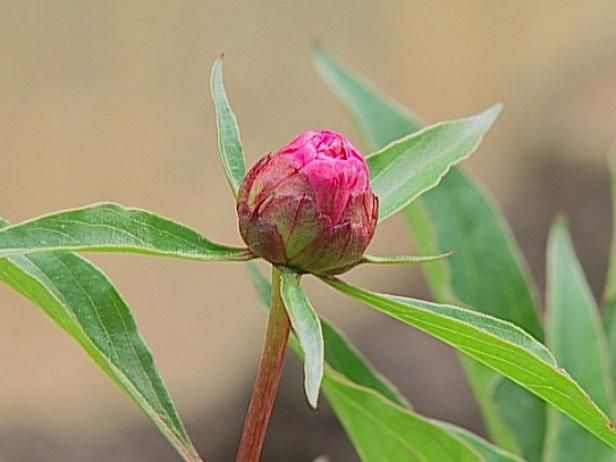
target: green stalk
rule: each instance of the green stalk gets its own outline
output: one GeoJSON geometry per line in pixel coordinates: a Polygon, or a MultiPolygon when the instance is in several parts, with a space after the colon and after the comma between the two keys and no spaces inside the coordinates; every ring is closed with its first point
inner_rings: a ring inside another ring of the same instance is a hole
{"type": "Polygon", "coordinates": [[[258,462],[260,457],[275,400],[277,395],[289,336],[290,324],[283,301],[280,295],[280,271],[273,266],[272,273],[272,288],[270,302],[270,309],[265,341],[257,375],[236,456],[236,462],[258,462]]]}

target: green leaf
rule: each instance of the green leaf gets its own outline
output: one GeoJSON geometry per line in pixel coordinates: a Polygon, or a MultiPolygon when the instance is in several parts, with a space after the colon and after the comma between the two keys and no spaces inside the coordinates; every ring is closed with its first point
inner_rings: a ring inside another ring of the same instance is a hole
{"type": "Polygon", "coordinates": [[[315,46],[313,52],[313,58],[316,67],[322,77],[332,90],[339,98],[365,138],[364,142],[372,149],[380,148],[407,134],[414,132],[420,128],[420,123],[403,107],[383,94],[369,81],[343,65],[321,46],[315,46]]]}
{"type": "Polygon", "coordinates": [[[541,462],[545,433],[547,407],[542,399],[509,380],[497,377],[493,389],[488,396],[497,404],[496,409],[497,414],[515,434],[515,443],[526,457],[529,462],[534,461],[541,462]]]}
{"type": "Polygon", "coordinates": [[[410,255],[396,256],[378,256],[364,255],[358,264],[370,264],[393,265],[418,264],[427,263],[447,258],[453,254],[453,251],[450,251],[434,255],[428,255],[414,256],[410,255]]]}
{"type": "Polygon", "coordinates": [[[326,375],[323,385],[334,411],[350,437],[363,462],[431,461],[436,462],[446,461],[467,462],[484,460],[479,454],[461,440],[451,435],[448,431],[431,421],[393,403],[372,390],[357,385],[349,381],[342,376],[332,371],[326,375]]]}
{"type": "Polygon", "coordinates": [[[392,317],[432,335],[521,385],[553,405],[609,445],[616,448],[616,434],[613,425],[605,414],[591,399],[586,392],[557,365],[551,353],[540,343],[531,336],[513,324],[478,312],[449,305],[437,304],[404,297],[380,294],[355,287],[333,278],[322,278],[325,282],[342,292],[392,317]]]}
{"type": "MultiPolygon", "coordinates": [[[[557,220],[551,230],[548,242],[547,267],[547,343],[561,364],[581,386],[587,390],[591,398],[606,412],[610,411],[612,386],[609,377],[607,350],[607,345],[598,310],[580,264],[576,257],[572,242],[564,220],[557,220]]],[[[576,462],[586,459],[591,453],[593,462],[610,461],[616,460],[615,452],[600,443],[570,419],[550,409],[548,415],[544,462],[576,462]]]]}
{"type": "Polygon", "coordinates": [[[464,441],[483,456],[485,462],[524,462],[522,459],[499,448],[493,445],[465,429],[446,423],[441,423],[441,426],[464,441]]]}
{"type": "Polygon", "coordinates": [[[111,203],[101,203],[80,208],[57,212],[32,219],[15,225],[9,226],[0,231],[0,257],[23,254],[52,251],[126,252],[203,261],[244,261],[254,257],[247,249],[235,248],[211,242],[192,229],[163,217],[140,209],[127,208],[111,203]]]}
{"type": "Polygon", "coordinates": [[[607,336],[611,376],[613,385],[616,385],[616,145],[614,145],[608,156],[611,177],[612,207],[612,232],[608,270],[603,299],[603,303],[605,319],[605,328],[607,332],[607,336]]]}
{"type": "Polygon", "coordinates": [[[214,63],[212,67],[210,79],[210,87],[216,110],[216,117],[218,132],[218,149],[220,158],[222,162],[227,179],[236,197],[240,186],[246,173],[245,161],[243,149],[240,138],[237,119],[230,106],[223,82],[223,56],[221,55],[214,63]]]}
{"type": "Polygon", "coordinates": [[[304,356],[305,391],[309,403],[313,408],[317,407],[319,391],[323,377],[324,347],[323,335],[319,318],[306,295],[300,285],[300,275],[284,269],[281,273],[281,283],[280,292],[289,316],[293,331],[300,343],[304,356]]]}
{"type": "MultiPolygon", "coordinates": [[[[423,266],[433,293],[441,302],[458,300],[477,309],[514,322],[542,340],[543,334],[537,313],[535,291],[512,235],[497,206],[483,189],[475,185],[458,168],[453,168],[438,186],[422,196],[407,209],[420,251],[424,253],[436,253],[455,248],[455,254],[446,261],[435,262],[423,266]]],[[[500,444],[513,449],[520,447],[530,462],[540,461],[543,436],[544,405],[518,388],[498,385],[499,376],[484,366],[466,358],[463,363],[491,435],[500,444]],[[535,410],[525,415],[514,415],[528,409],[519,402],[536,406],[535,410]],[[522,426],[508,427],[515,422],[525,422],[522,426]],[[493,393],[500,388],[504,390],[494,397],[493,393]],[[517,441],[530,442],[527,446],[517,441]]],[[[349,68],[341,64],[322,49],[316,49],[315,59],[323,77],[348,110],[370,149],[377,149],[419,129],[421,123],[407,111],[383,96],[374,85],[349,68]]],[[[616,349],[616,333],[614,343],[616,349]]]]}
{"type": "MultiPolygon", "coordinates": [[[[350,341],[331,324],[327,321],[321,318],[321,323],[324,337],[326,366],[324,374],[328,378],[334,370],[337,375],[341,375],[358,386],[366,390],[371,390],[390,402],[408,410],[413,409],[408,402],[400,393],[395,386],[379,373],[375,369],[365,357],[352,345],[350,341]]],[[[463,439],[485,457],[487,462],[521,462],[521,460],[505,452],[467,431],[450,424],[429,420],[444,427],[448,431],[463,439]]],[[[249,262],[250,275],[259,296],[262,306],[267,309],[269,305],[271,286],[268,280],[258,269],[255,263],[249,262]]],[[[291,346],[299,356],[303,356],[298,342],[291,336],[291,346]]],[[[325,387],[324,391],[328,401],[332,402],[336,400],[336,396],[328,394],[328,389],[325,387]]],[[[379,439],[380,435],[372,435],[371,439],[379,439]]],[[[384,405],[389,409],[390,405],[384,405]]],[[[365,444],[371,444],[367,440],[365,444]]],[[[382,413],[377,410],[378,414],[382,413]]]]}
{"type": "MultiPolygon", "coordinates": [[[[349,340],[326,319],[320,318],[324,341],[325,361],[329,366],[355,383],[374,390],[396,403],[408,407],[408,402],[394,385],[376,371],[366,358],[351,344],[349,340]]],[[[254,262],[249,262],[249,270],[252,282],[257,291],[262,307],[269,309],[271,285],[269,281],[258,269],[254,262]]],[[[299,349],[299,345],[296,341],[297,353],[301,353],[299,349]]]]}
{"type": "Polygon", "coordinates": [[[150,352],[137,328],[128,307],[112,284],[100,270],[83,258],[69,253],[41,253],[0,259],[0,279],[39,306],[65,331],[78,342],[85,351],[141,408],[186,462],[196,462],[201,460],[184,429],[170,396],[164,385],[150,352]]]}
{"type": "Polygon", "coordinates": [[[384,220],[402,209],[422,194],[436,186],[452,166],[467,158],[474,152],[500,112],[503,105],[495,105],[485,111],[473,116],[453,121],[436,124],[397,140],[371,155],[367,159],[371,174],[371,187],[379,199],[379,221],[384,220]]]}
{"type": "Polygon", "coordinates": [[[422,252],[435,253],[442,249],[457,249],[448,260],[424,266],[432,290],[440,301],[458,300],[488,314],[510,321],[524,329],[541,341],[543,334],[536,307],[536,295],[527,270],[518,248],[504,219],[487,192],[473,183],[459,169],[450,173],[439,186],[422,197],[421,204],[407,209],[404,214],[415,234],[417,245],[422,252]],[[436,271],[441,275],[430,274],[436,271]]]}

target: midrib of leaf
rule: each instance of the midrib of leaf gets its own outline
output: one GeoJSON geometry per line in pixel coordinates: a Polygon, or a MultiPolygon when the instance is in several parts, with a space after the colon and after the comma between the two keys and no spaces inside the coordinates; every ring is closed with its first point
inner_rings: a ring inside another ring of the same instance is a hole
{"type": "MultiPolygon", "coordinates": [[[[518,344],[489,332],[483,332],[471,324],[445,316],[442,322],[455,324],[455,328],[443,326],[430,319],[441,316],[421,307],[423,305],[435,307],[436,304],[408,299],[404,308],[397,306],[402,298],[391,299],[386,295],[371,292],[351,286],[337,279],[327,278],[326,282],[335,288],[398,320],[414,326],[436,337],[482,362],[548,401],[606,443],[616,449],[616,436],[611,423],[605,414],[590,398],[584,390],[563,371],[536,354],[518,344]],[[491,354],[490,350],[500,351],[500,355],[491,354]],[[473,346],[465,344],[463,340],[469,341],[473,346]],[[475,347],[480,344],[483,348],[475,347]]],[[[511,325],[513,330],[519,329],[511,325]]]]}
{"type": "Polygon", "coordinates": [[[243,261],[254,257],[247,249],[227,246],[209,241],[194,229],[148,211],[135,208],[126,208],[114,203],[98,203],[83,207],[70,209],[43,215],[3,228],[0,232],[0,257],[22,254],[52,251],[88,251],[131,252],[149,255],[159,255],[199,261],[243,261]],[[65,241],[45,243],[45,234],[61,236],[65,241]],[[135,225],[151,238],[149,241],[129,229],[131,224],[135,225]],[[116,235],[127,236],[126,241],[118,243],[116,235]],[[102,223],[101,220],[110,220],[117,224],[102,223]],[[95,230],[104,230],[101,237],[95,230]],[[73,233],[65,231],[73,226],[73,233]],[[143,215],[140,220],[137,215],[143,215]]]}

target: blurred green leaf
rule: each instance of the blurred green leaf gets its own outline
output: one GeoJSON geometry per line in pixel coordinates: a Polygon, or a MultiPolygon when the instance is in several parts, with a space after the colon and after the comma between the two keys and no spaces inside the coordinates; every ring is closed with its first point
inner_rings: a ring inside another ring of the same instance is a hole
{"type": "MultiPolygon", "coordinates": [[[[483,189],[475,185],[461,171],[454,167],[438,186],[425,194],[405,211],[416,237],[419,250],[424,253],[436,253],[454,249],[454,255],[449,259],[428,264],[423,266],[434,296],[441,302],[457,300],[474,308],[514,322],[541,340],[543,335],[537,312],[535,291],[513,237],[497,206],[483,189]]],[[[500,445],[517,450],[521,447],[525,456],[532,462],[540,461],[545,411],[544,404],[512,386],[500,387],[498,374],[469,359],[464,359],[463,364],[491,435],[500,445]],[[519,415],[528,408],[519,406],[520,400],[536,409],[525,415],[519,415]],[[497,389],[503,390],[494,396],[497,389]]],[[[321,74],[352,116],[370,148],[378,149],[401,137],[418,130],[422,124],[406,110],[382,95],[375,86],[349,68],[341,64],[325,51],[316,49],[315,58],[321,74]]]]}
{"type": "MultiPolygon", "coordinates": [[[[564,220],[557,220],[551,230],[548,242],[547,265],[547,344],[554,353],[559,362],[588,393],[593,400],[606,412],[610,411],[612,387],[609,376],[607,349],[607,345],[598,310],[580,264],[576,257],[572,242],[564,220]]],[[[591,436],[572,420],[550,408],[548,414],[544,462],[575,462],[588,459],[591,454],[593,462],[610,461],[616,460],[616,453],[591,436]]]]}
{"type": "MultiPolygon", "coordinates": [[[[612,384],[616,387],[616,143],[608,155],[608,159],[611,177],[612,207],[612,232],[608,270],[603,299],[603,304],[605,320],[605,327],[607,334],[608,347],[612,384]]],[[[612,389],[612,393],[616,393],[616,389],[612,389]]]]}
{"type": "Polygon", "coordinates": [[[433,292],[440,301],[460,301],[493,316],[512,322],[541,340],[543,333],[536,308],[536,294],[518,248],[504,219],[487,192],[472,182],[459,169],[450,173],[439,186],[422,197],[421,204],[409,207],[405,212],[405,216],[414,232],[417,244],[422,252],[433,253],[443,249],[456,249],[450,259],[424,266],[433,292]],[[434,275],[435,271],[443,274],[434,275]]]}
{"type": "Polygon", "coordinates": [[[203,261],[243,261],[254,257],[247,249],[235,248],[211,242],[192,229],[163,217],[140,209],[126,208],[114,203],[100,203],[85,207],[57,212],[32,219],[15,225],[9,226],[0,231],[0,257],[22,254],[53,251],[127,252],[203,261]]]}
{"type": "Polygon", "coordinates": [[[540,462],[542,457],[545,433],[547,407],[542,399],[513,382],[497,376],[493,384],[493,388],[488,395],[497,405],[496,412],[499,412],[498,417],[515,432],[515,444],[522,449],[521,451],[529,462],[534,461],[540,462]]]}
{"type": "Polygon", "coordinates": [[[379,199],[379,221],[384,220],[402,209],[422,194],[436,186],[452,166],[469,157],[477,148],[482,138],[492,125],[501,110],[502,105],[495,105],[485,111],[476,115],[454,121],[439,123],[401,138],[369,156],[367,162],[370,169],[372,189],[379,199]]]}
{"type": "Polygon", "coordinates": [[[237,119],[230,106],[223,82],[223,59],[222,54],[214,63],[212,67],[210,79],[210,87],[216,110],[216,117],[218,132],[218,149],[220,158],[228,181],[236,197],[240,186],[246,173],[245,161],[243,149],[240,138],[237,119]]]}
{"type": "MultiPolygon", "coordinates": [[[[372,390],[386,400],[408,410],[412,409],[411,405],[385,377],[378,373],[366,358],[352,345],[350,341],[331,324],[327,321],[321,318],[321,322],[324,338],[326,367],[324,373],[327,378],[334,370],[356,385],[366,390],[372,390]]],[[[464,439],[486,458],[486,462],[517,462],[521,460],[491,445],[487,442],[467,431],[451,425],[430,420],[440,425],[464,439]]],[[[263,307],[267,309],[270,296],[271,286],[268,280],[258,269],[255,263],[251,262],[249,266],[250,275],[258,294],[263,307]]],[[[302,357],[301,348],[292,334],[290,343],[295,352],[302,357]]],[[[324,393],[330,402],[336,400],[335,396],[329,394],[326,387],[324,393]]],[[[371,438],[382,438],[377,434],[373,434],[371,438]]]]}
{"type": "Polygon", "coordinates": [[[0,280],[20,293],[40,307],[64,330],[79,343],[84,350],[114,382],[118,384],[141,408],[186,462],[201,461],[183,426],[169,394],[165,387],[151,354],[143,339],[125,302],[107,277],[95,266],[79,256],[69,253],[39,253],[31,255],[0,258],[0,280]]]}
{"type": "Polygon", "coordinates": [[[446,423],[439,424],[449,432],[449,433],[457,436],[464,441],[483,457],[485,462],[524,462],[522,459],[499,448],[493,445],[481,438],[465,429],[446,423]]]}
{"type": "Polygon", "coordinates": [[[334,278],[322,278],[325,282],[342,292],[400,321],[432,335],[516,382],[536,394],[579,423],[596,436],[616,449],[616,434],[613,425],[605,414],[590,398],[587,393],[558,366],[549,350],[531,336],[513,324],[478,312],[449,305],[444,305],[403,297],[376,293],[355,287],[334,278]]]}
{"type": "Polygon", "coordinates": [[[345,108],[356,124],[364,138],[364,142],[372,149],[378,149],[398,139],[419,129],[421,124],[405,108],[383,94],[368,80],[343,65],[327,51],[320,46],[315,46],[313,52],[313,57],[315,65],[320,74],[332,90],[340,99],[345,108]]]}
{"type": "Polygon", "coordinates": [[[306,295],[300,285],[300,275],[284,269],[281,273],[281,285],[280,290],[294,333],[298,340],[304,355],[305,390],[308,401],[313,408],[317,407],[320,386],[323,377],[324,349],[323,335],[319,318],[306,295]]]}
{"type": "MultiPolygon", "coordinates": [[[[350,341],[327,320],[320,318],[324,340],[325,362],[331,367],[352,381],[365,387],[373,389],[397,404],[407,407],[408,403],[393,384],[380,374],[373,367],[350,342],[350,341]]],[[[262,306],[267,309],[269,308],[271,285],[269,281],[259,270],[254,262],[249,262],[249,270],[251,279],[257,291],[262,306]]]]}
{"type": "Polygon", "coordinates": [[[390,462],[413,461],[440,462],[446,461],[467,462],[480,462],[485,460],[474,450],[460,439],[451,435],[448,431],[432,421],[416,414],[393,403],[372,390],[357,385],[332,370],[324,379],[323,387],[335,412],[351,439],[363,462],[390,462]]]}

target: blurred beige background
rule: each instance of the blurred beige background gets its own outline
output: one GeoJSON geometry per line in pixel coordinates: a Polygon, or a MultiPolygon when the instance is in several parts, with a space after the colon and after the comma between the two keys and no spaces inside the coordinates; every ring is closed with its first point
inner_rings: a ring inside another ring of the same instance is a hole
{"type": "MultiPolygon", "coordinates": [[[[0,215],[14,222],[48,211],[108,200],[154,210],[194,226],[214,240],[238,244],[234,205],[218,163],[213,109],[208,90],[209,67],[219,52],[226,51],[225,81],[240,124],[249,163],[265,152],[281,146],[302,129],[328,126],[358,139],[347,118],[312,69],[309,44],[316,39],[429,122],[475,113],[496,101],[504,101],[506,111],[467,167],[494,192],[512,221],[541,285],[544,238],[551,215],[560,209],[569,212],[582,259],[599,290],[605,262],[609,227],[609,195],[604,156],[616,133],[616,3],[612,1],[276,1],[0,1],[0,215]]],[[[191,433],[210,460],[229,460],[247,401],[261,345],[264,317],[256,306],[244,268],[237,264],[208,265],[135,256],[93,256],[108,272],[129,302],[191,433]]],[[[142,415],[63,333],[36,308],[6,288],[0,287],[0,462],[47,460],[176,460],[142,415]]],[[[310,283],[316,306],[346,329],[383,371],[392,377],[422,412],[482,430],[454,355],[447,348],[310,283]]],[[[322,450],[345,462],[355,457],[327,408],[313,414],[304,408],[298,364],[290,359],[273,428],[281,437],[268,444],[267,460],[310,460],[322,450]]],[[[417,268],[357,270],[349,278],[373,288],[427,296],[417,268]]],[[[372,252],[409,252],[410,244],[403,221],[396,217],[380,228],[372,252]]]]}

